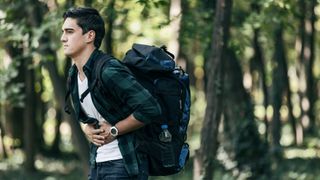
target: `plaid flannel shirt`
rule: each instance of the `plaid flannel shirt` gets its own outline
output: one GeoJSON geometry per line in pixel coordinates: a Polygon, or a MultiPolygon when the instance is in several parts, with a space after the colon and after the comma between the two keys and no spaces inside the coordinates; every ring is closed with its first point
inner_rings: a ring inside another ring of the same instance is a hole
{"type": "MultiPolygon", "coordinates": [[[[158,118],[161,114],[161,110],[159,105],[149,92],[136,81],[127,68],[116,59],[112,59],[107,62],[102,71],[101,76],[104,92],[100,92],[98,88],[94,88],[90,93],[95,107],[102,116],[105,119],[112,125],[113,125],[129,116],[132,113],[136,119],[146,124],[158,118]]],[[[123,157],[126,169],[130,175],[137,175],[139,171],[138,164],[138,159],[135,151],[134,142],[134,132],[133,132],[117,137],[119,144],[119,148],[123,157]]],[[[74,64],[69,71],[70,80],[69,87],[71,92],[73,107],[77,120],[85,123],[90,119],[84,112],[81,107],[78,93],[77,76],[77,69],[74,64]]],[[[95,50],[83,68],[84,73],[88,79],[88,87],[92,81],[91,75],[95,61],[97,60],[97,56],[101,55],[102,51],[95,50]]],[[[90,146],[90,164],[91,166],[95,165],[96,153],[97,147],[91,143],[90,146]]]]}

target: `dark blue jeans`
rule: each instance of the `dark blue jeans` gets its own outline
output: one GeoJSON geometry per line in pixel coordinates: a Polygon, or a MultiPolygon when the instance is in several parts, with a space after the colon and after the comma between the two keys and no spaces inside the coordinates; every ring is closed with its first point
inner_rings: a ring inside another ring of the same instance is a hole
{"type": "Polygon", "coordinates": [[[137,178],[131,177],[130,177],[125,168],[124,163],[122,159],[119,160],[115,160],[98,163],[97,163],[95,167],[91,167],[90,173],[88,177],[89,180],[132,180],[137,178]]]}
{"type": "Polygon", "coordinates": [[[128,174],[125,168],[124,163],[122,159],[118,160],[115,160],[98,163],[97,163],[95,167],[91,167],[89,177],[88,175],[88,180],[146,180],[148,179],[148,175],[146,169],[147,164],[145,164],[141,167],[140,168],[140,172],[138,176],[133,177],[128,174]]]}

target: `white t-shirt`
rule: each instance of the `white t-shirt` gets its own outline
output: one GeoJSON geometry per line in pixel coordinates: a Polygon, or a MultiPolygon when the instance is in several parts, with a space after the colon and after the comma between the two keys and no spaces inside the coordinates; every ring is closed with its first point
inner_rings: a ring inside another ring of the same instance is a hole
{"type": "MultiPolygon", "coordinates": [[[[98,148],[97,151],[96,162],[103,162],[113,160],[122,159],[122,156],[120,150],[118,146],[118,141],[116,138],[115,140],[98,148]]],[[[95,118],[101,122],[106,121],[99,113],[95,107],[92,101],[91,95],[90,93],[84,98],[82,103],[80,102],[82,107],[85,112],[90,117],[95,118]]],[[[88,81],[86,77],[82,82],[80,79],[78,74],[78,87],[79,97],[81,97],[81,95],[88,87],[88,81]]]]}

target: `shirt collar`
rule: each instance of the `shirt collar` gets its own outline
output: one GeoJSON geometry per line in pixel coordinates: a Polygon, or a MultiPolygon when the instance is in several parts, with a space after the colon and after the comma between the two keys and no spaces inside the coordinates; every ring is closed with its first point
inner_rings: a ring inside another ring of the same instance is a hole
{"type": "MultiPolygon", "coordinates": [[[[84,66],[83,65],[83,70],[87,77],[88,77],[92,70],[95,62],[99,55],[103,52],[97,49],[95,49],[91,54],[88,60],[84,66]]],[[[69,70],[69,76],[72,77],[73,77],[74,74],[77,74],[78,70],[75,64],[73,64],[71,68],[69,70]]]]}
{"type": "Polygon", "coordinates": [[[68,72],[70,77],[71,77],[78,72],[77,68],[75,64],[73,64],[69,70],[69,72],[68,72]]]}
{"type": "Polygon", "coordinates": [[[84,66],[83,69],[85,73],[87,73],[85,72],[91,73],[92,70],[95,62],[97,58],[99,55],[99,54],[103,53],[100,50],[96,49],[95,49],[90,56],[88,60],[84,66]]]}

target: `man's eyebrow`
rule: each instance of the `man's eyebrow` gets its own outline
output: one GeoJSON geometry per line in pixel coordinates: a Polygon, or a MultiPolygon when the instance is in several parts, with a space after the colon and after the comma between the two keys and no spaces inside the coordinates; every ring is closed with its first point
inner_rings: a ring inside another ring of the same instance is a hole
{"type": "Polygon", "coordinates": [[[62,28],[62,31],[66,31],[75,30],[73,28],[62,28]]]}

